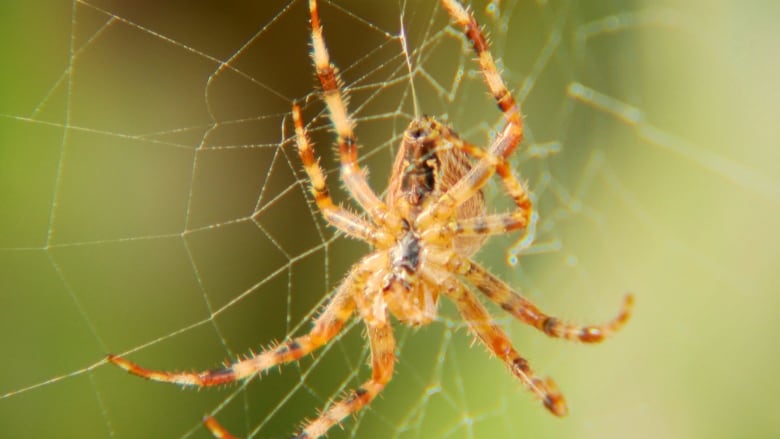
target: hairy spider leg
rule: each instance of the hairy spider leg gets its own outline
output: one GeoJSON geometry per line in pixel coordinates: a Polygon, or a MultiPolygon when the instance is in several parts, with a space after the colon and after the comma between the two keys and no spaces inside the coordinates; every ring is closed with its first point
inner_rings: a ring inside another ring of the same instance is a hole
{"type": "Polygon", "coordinates": [[[299,434],[292,436],[296,439],[309,439],[318,438],[326,434],[329,429],[351,414],[360,410],[370,403],[384,388],[392,377],[395,359],[394,349],[395,345],[390,319],[378,319],[379,323],[373,324],[366,323],[367,330],[371,351],[371,358],[372,376],[357,389],[349,393],[346,397],[332,405],[312,421],[307,423],[299,434]]]}
{"type": "Polygon", "coordinates": [[[299,104],[293,104],[292,113],[295,128],[297,148],[300,157],[311,184],[311,192],[320,211],[328,223],[347,234],[365,241],[375,246],[384,243],[388,245],[394,240],[388,234],[379,230],[373,225],[340,206],[335,205],[329,193],[326,183],[326,179],[313,150],[312,143],[303,125],[299,104]]]}
{"type": "Polygon", "coordinates": [[[309,333],[260,352],[246,359],[238,361],[221,368],[199,372],[172,372],[147,369],[120,356],[109,355],[107,359],[112,363],[133,374],[149,380],[178,384],[184,386],[206,387],[229,383],[253,376],[274,366],[295,361],[330,341],[343,327],[354,311],[355,303],[352,297],[355,290],[362,290],[373,269],[368,263],[363,262],[358,264],[339,288],[337,292],[314,323],[313,327],[309,333]]]}
{"type": "MultiPolygon", "coordinates": [[[[523,133],[523,124],[519,109],[514,98],[507,88],[497,68],[490,52],[488,42],[470,11],[457,0],[440,0],[443,6],[455,22],[462,27],[464,32],[477,56],[483,77],[491,94],[495,99],[508,124],[511,136],[516,139],[515,146],[521,140],[523,133]]],[[[509,150],[503,156],[509,155],[513,151],[509,150]]]]}
{"type": "Polygon", "coordinates": [[[559,338],[587,343],[596,343],[602,341],[623,327],[630,317],[634,299],[632,294],[626,294],[621,310],[618,315],[606,324],[585,326],[564,322],[543,312],[530,301],[516,292],[504,282],[473,261],[461,256],[453,254],[448,268],[455,269],[474,285],[481,292],[492,301],[521,321],[537,329],[554,338],[559,338]]]}
{"type": "Polygon", "coordinates": [[[494,354],[505,363],[512,373],[524,383],[543,403],[548,410],[557,416],[564,416],[567,412],[567,407],[563,396],[552,379],[542,379],[536,376],[525,359],[514,349],[508,337],[501,328],[492,322],[492,318],[482,304],[465,288],[461,282],[450,276],[448,286],[444,293],[452,299],[469,327],[481,342],[494,354]]]}
{"type": "Polygon", "coordinates": [[[456,0],[441,0],[443,7],[447,10],[453,21],[462,27],[464,32],[477,56],[482,74],[490,92],[496,101],[506,120],[506,125],[482,159],[459,181],[426,208],[417,218],[416,227],[423,229],[449,216],[451,212],[479,191],[496,170],[497,164],[512,153],[523,138],[523,122],[517,103],[505,85],[490,53],[488,43],[473,15],[456,0]]]}
{"type": "Polygon", "coordinates": [[[364,173],[357,162],[357,141],[353,129],[354,123],[347,111],[347,99],[341,91],[342,82],[335,65],[331,63],[324,39],[316,0],[309,0],[310,18],[311,16],[312,57],[318,79],[322,88],[323,98],[328,108],[331,121],[336,130],[341,162],[342,181],[361,207],[366,211],[375,223],[381,225],[386,224],[393,230],[401,230],[401,219],[389,211],[386,205],[369,186],[364,173]]]}
{"type": "MultiPolygon", "coordinates": [[[[421,238],[427,242],[436,243],[443,243],[451,239],[451,235],[462,236],[473,236],[502,234],[527,227],[532,213],[532,203],[524,186],[517,180],[507,162],[503,158],[496,161],[496,171],[500,178],[505,189],[512,199],[517,208],[515,211],[454,220],[444,224],[435,224],[424,230],[421,234],[421,238]]],[[[461,140],[453,141],[452,147],[459,149],[480,160],[489,157],[485,150],[461,140]]]]}

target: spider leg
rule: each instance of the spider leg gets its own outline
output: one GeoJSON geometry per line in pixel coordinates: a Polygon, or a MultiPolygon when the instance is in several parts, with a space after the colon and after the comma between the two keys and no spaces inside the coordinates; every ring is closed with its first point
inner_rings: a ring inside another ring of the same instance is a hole
{"type": "Polygon", "coordinates": [[[416,224],[418,228],[425,228],[449,216],[454,209],[472,197],[481,189],[503,160],[511,154],[523,138],[523,121],[515,99],[506,87],[490,52],[488,43],[473,15],[456,0],[441,0],[443,5],[455,23],[461,26],[473,49],[477,55],[482,74],[490,92],[496,101],[506,120],[506,125],[483,157],[466,175],[426,208],[418,217],[416,224]]]}
{"type": "Polygon", "coordinates": [[[297,148],[307,174],[311,183],[311,192],[320,211],[328,223],[351,236],[361,239],[375,246],[382,242],[390,242],[393,240],[388,235],[378,230],[372,225],[347,210],[335,205],[329,193],[324,174],[313,151],[312,143],[309,138],[303,124],[299,105],[294,104],[292,108],[293,119],[295,127],[297,148]]]}
{"type": "Polygon", "coordinates": [[[627,293],[620,313],[608,323],[600,325],[582,326],[561,321],[544,313],[531,302],[513,290],[503,281],[490,273],[478,264],[465,258],[456,255],[454,259],[450,258],[449,267],[455,269],[479,289],[485,296],[518,319],[554,338],[560,338],[588,343],[599,343],[620,329],[630,318],[633,301],[633,295],[627,293]]]}
{"type": "MultiPolygon", "coordinates": [[[[452,221],[447,224],[433,224],[422,232],[421,237],[428,242],[437,243],[446,243],[453,235],[462,236],[472,236],[501,234],[526,227],[530,220],[532,212],[532,203],[525,188],[517,179],[512,172],[510,167],[506,161],[502,159],[496,162],[495,168],[501,179],[503,185],[517,207],[517,209],[511,212],[461,219],[452,221]]],[[[488,157],[488,153],[477,146],[464,142],[455,142],[453,146],[481,160],[488,157]]]]}
{"type": "Polygon", "coordinates": [[[522,381],[543,403],[548,410],[557,416],[564,416],[567,412],[567,407],[563,396],[552,379],[542,379],[536,376],[525,359],[515,350],[506,334],[495,324],[485,308],[459,281],[450,277],[449,288],[445,288],[445,293],[454,301],[459,311],[473,332],[485,346],[506,364],[514,375],[522,381]]]}
{"type": "Polygon", "coordinates": [[[340,422],[347,416],[360,410],[370,403],[384,388],[391,378],[393,372],[395,357],[394,353],[395,343],[389,319],[379,319],[382,323],[366,325],[371,349],[372,376],[357,389],[340,401],[333,404],[316,419],[307,423],[299,434],[292,437],[299,439],[305,439],[318,438],[326,434],[331,427],[340,422]]]}
{"type": "Polygon", "coordinates": [[[507,124],[503,134],[510,136],[514,139],[510,149],[499,154],[505,157],[510,154],[516,145],[521,141],[523,134],[523,124],[519,109],[514,98],[506,87],[490,52],[488,42],[472,14],[457,0],[440,0],[443,6],[455,22],[462,27],[464,32],[477,56],[483,77],[491,94],[495,99],[499,108],[504,114],[507,124]]]}
{"type": "Polygon", "coordinates": [[[214,418],[210,416],[207,416],[202,419],[204,424],[209,430],[215,438],[220,439],[238,439],[231,434],[214,418]]]}
{"type": "Polygon", "coordinates": [[[347,99],[342,96],[341,83],[337,68],[331,63],[326,45],[323,36],[316,0],[309,0],[312,31],[312,54],[317,76],[322,88],[324,100],[328,108],[331,120],[337,133],[341,163],[341,171],[343,182],[359,204],[377,224],[388,224],[392,227],[400,229],[400,219],[390,214],[386,205],[368,185],[363,172],[357,162],[357,143],[353,128],[354,124],[347,111],[347,99]]]}
{"type": "Polygon", "coordinates": [[[108,355],[107,360],[132,374],[154,381],[178,384],[184,386],[206,387],[229,383],[250,377],[277,365],[295,361],[330,341],[343,327],[354,311],[355,303],[352,297],[354,291],[361,291],[372,271],[370,259],[366,259],[359,263],[341,285],[331,301],[315,321],[313,327],[309,333],[265,350],[250,357],[217,369],[200,372],[172,372],[147,369],[120,356],[108,355]]]}
{"type": "MultiPolygon", "coordinates": [[[[395,342],[392,332],[392,328],[383,307],[379,310],[372,307],[374,297],[381,299],[381,295],[371,294],[364,294],[362,289],[350,289],[357,299],[364,298],[369,300],[360,300],[356,301],[362,315],[382,313],[371,319],[364,318],[370,343],[372,363],[372,377],[356,390],[340,401],[335,403],[314,420],[306,423],[301,432],[293,437],[297,439],[309,439],[323,437],[328,430],[351,414],[360,410],[371,402],[391,379],[395,360],[394,350],[395,342]]],[[[236,439],[212,417],[208,416],[203,420],[205,424],[215,437],[219,439],[236,439]]],[[[364,264],[365,271],[369,272],[379,264],[386,262],[380,257],[369,257],[364,264]]],[[[367,274],[364,279],[372,277],[367,274]]],[[[371,291],[381,291],[376,289],[371,291]]]]}
{"type": "MultiPolygon", "coordinates": [[[[506,160],[502,158],[495,163],[495,169],[499,176],[505,189],[512,199],[518,210],[518,214],[523,218],[526,225],[530,220],[532,209],[532,204],[527,191],[522,183],[520,183],[512,172],[510,167],[506,160]]],[[[481,160],[489,156],[489,153],[477,146],[466,142],[461,142],[454,145],[468,154],[481,160]]]]}
{"type": "Polygon", "coordinates": [[[504,234],[516,230],[524,228],[526,225],[525,215],[520,211],[495,214],[490,215],[467,218],[456,220],[444,225],[439,224],[432,226],[421,233],[421,239],[427,243],[434,244],[445,245],[453,240],[453,236],[482,236],[504,234]]]}

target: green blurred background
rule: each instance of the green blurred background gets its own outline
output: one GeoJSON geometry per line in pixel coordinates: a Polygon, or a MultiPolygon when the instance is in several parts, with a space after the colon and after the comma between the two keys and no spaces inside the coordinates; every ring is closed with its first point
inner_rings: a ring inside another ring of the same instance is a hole
{"type": "MultiPolygon", "coordinates": [[[[370,374],[359,324],[322,353],[242,386],[191,392],[134,378],[102,362],[106,352],[122,353],[147,366],[174,369],[206,368],[308,328],[307,319],[367,247],[327,229],[306,198],[302,169],[289,141],[290,102],[301,99],[337,199],[342,201],[331,144],[309,61],[306,6],[304,1],[224,2],[37,1],[0,3],[0,346],[0,429],[3,437],[209,437],[199,419],[211,412],[236,434],[283,438],[339,392],[356,386],[370,374]]],[[[780,390],[773,366],[780,357],[776,258],[780,223],[780,144],[774,127],[779,108],[776,1],[507,1],[473,3],[511,87],[523,104],[529,140],[512,162],[534,192],[539,215],[534,244],[521,252],[518,267],[506,259],[518,236],[493,239],[477,258],[552,314],[580,322],[603,322],[615,313],[625,290],[637,294],[635,315],[624,331],[601,346],[583,346],[550,340],[491,309],[539,374],[554,376],[568,399],[571,414],[555,420],[484,349],[474,346],[450,305],[442,303],[442,320],[420,330],[397,329],[399,361],[393,381],[373,406],[328,437],[481,438],[495,437],[712,438],[780,436],[776,397],[780,390]]],[[[414,112],[412,89],[422,112],[442,116],[470,141],[484,144],[501,120],[457,34],[446,30],[447,18],[434,1],[350,1],[321,4],[327,42],[348,86],[372,186],[383,189],[397,140],[414,112]],[[411,82],[400,39],[401,23],[417,72],[411,82]]],[[[508,207],[495,181],[485,190],[496,210],[508,207]]]]}

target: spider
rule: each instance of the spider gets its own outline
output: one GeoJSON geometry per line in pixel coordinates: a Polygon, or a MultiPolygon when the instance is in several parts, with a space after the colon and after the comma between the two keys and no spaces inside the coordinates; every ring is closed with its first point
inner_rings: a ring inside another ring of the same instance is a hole
{"type": "MultiPolygon", "coordinates": [[[[332,226],[373,246],[373,251],[356,262],[317,318],[309,333],[274,346],[252,356],[217,369],[201,372],[166,372],[146,369],[121,357],[110,355],[107,360],[131,373],[147,379],[194,387],[213,386],[250,378],[277,365],[294,362],[331,341],[355,313],[364,322],[371,352],[372,376],[357,389],[332,404],[315,419],[305,424],[295,438],[316,438],[325,435],[332,426],[367,406],[391,380],[395,359],[395,344],[390,316],[408,325],[425,325],[435,320],[439,295],[452,299],[471,331],[554,415],[563,416],[568,411],[563,397],[552,380],[537,377],[464,280],[505,311],[549,336],[590,343],[599,342],[627,323],[634,296],[627,294],[621,312],[609,323],[593,326],[580,326],[566,323],[546,314],[506,284],[470,258],[490,235],[497,235],[524,228],[529,222],[533,206],[525,187],[514,176],[506,160],[523,139],[523,123],[517,103],[507,89],[489,51],[487,41],[471,13],[457,0],[440,0],[454,23],[461,27],[476,54],[483,77],[505,119],[505,126],[486,150],[460,139],[454,131],[430,117],[415,118],[404,132],[384,201],[369,187],[357,159],[357,144],[337,68],[331,63],[323,35],[316,0],[309,0],[313,61],[331,122],[337,134],[343,184],[367,216],[359,216],[335,204],[328,192],[324,175],[303,124],[299,104],[293,104],[292,113],[298,152],[310,181],[313,198],[326,221],[332,226]],[[488,215],[481,189],[495,172],[517,208],[509,212],[488,215]]],[[[212,416],[203,421],[216,438],[233,438],[212,416]]]]}

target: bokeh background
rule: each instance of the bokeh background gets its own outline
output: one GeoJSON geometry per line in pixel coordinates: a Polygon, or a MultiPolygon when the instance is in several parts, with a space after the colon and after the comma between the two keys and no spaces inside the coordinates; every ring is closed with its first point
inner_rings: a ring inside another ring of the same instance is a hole
{"type": "MultiPolygon", "coordinates": [[[[305,1],[218,2],[36,1],[0,3],[0,346],[0,430],[4,437],[209,437],[199,419],[212,413],[236,434],[284,438],[334,396],[356,386],[370,374],[359,324],[318,355],[242,385],[192,392],[131,377],[102,361],[107,352],[121,353],[149,367],[176,369],[206,368],[303,331],[323,299],[367,247],[327,229],[307,198],[303,173],[290,140],[289,108],[293,100],[302,101],[337,200],[346,201],[309,61],[305,1]]],[[[442,303],[442,320],[416,331],[398,327],[397,374],[380,399],[328,437],[483,438],[495,437],[710,438],[780,436],[775,365],[780,356],[776,257],[780,224],[780,145],[774,126],[780,103],[776,1],[473,1],[510,87],[522,102],[529,138],[512,163],[532,189],[540,215],[531,235],[492,239],[477,258],[553,315],[581,322],[600,322],[614,315],[626,290],[637,295],[635,315],[625,330],[601,346],[584,346],[550,340],[491,309],[539,374],[556,377],[572,411],[564,420],[552,418],[483,348],[475,345],[450,305],[442,303]]],[[[483,86],[464,42],[434,1],[351,1],[321,2],[327,41],[348,87],[372,187],[383,188],[398,139],[415,110],[440,116],[474,143],[486,143],[502,121],[483,86]]],[[[485,189],[496,211],[508,206],[495,181],[485,189]]]]}

